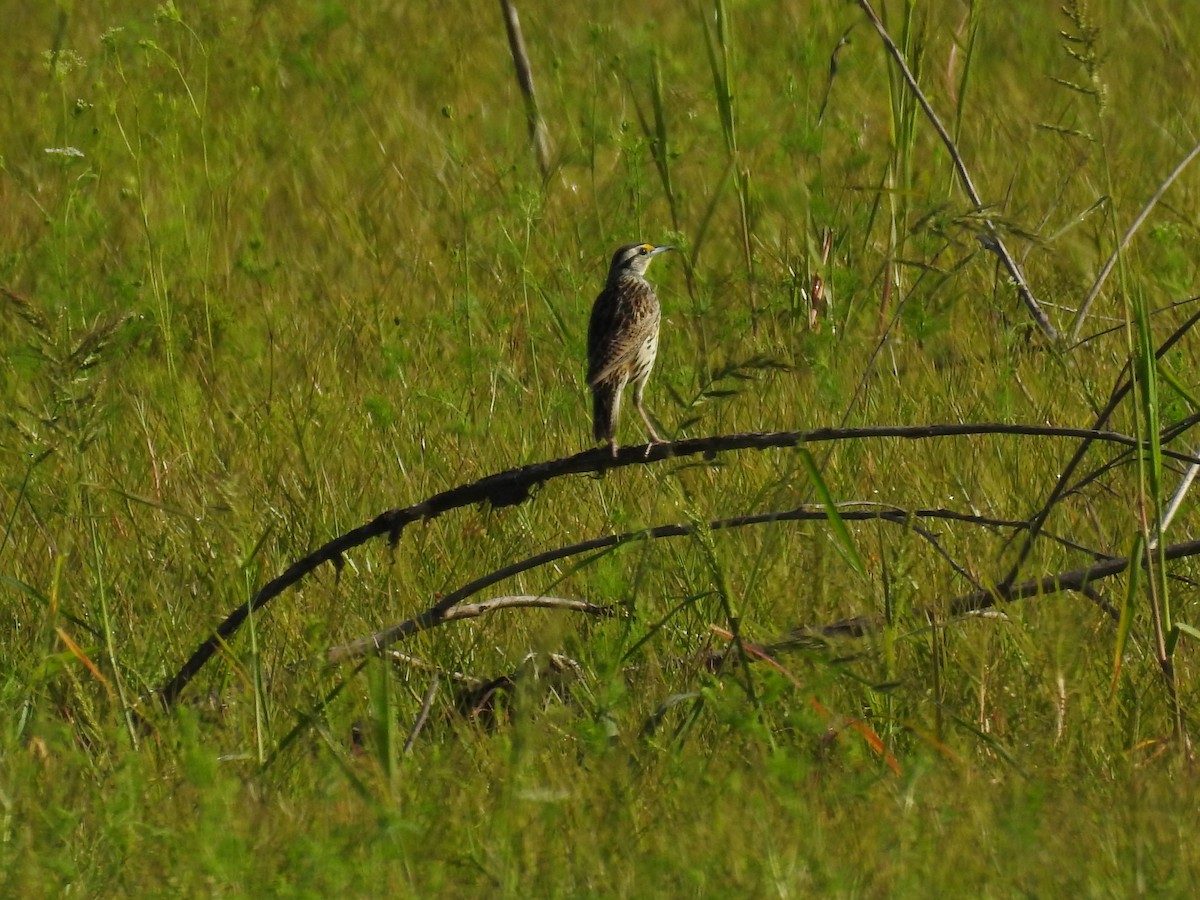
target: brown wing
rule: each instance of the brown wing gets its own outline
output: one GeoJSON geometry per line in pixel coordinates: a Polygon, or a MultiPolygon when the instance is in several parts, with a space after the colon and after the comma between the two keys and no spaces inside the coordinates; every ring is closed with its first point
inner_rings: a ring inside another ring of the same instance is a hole
{"type": "Polygon", "coordinates": [[[597,299],[593,307],[589,325],[588,346],[588,384],[593,386],[610,378],[614,372],[633,361],[645,341],[656,333],[659,323],[659,310],[656,298],[648,283],[627,283],[606,289],[597,299]]]}

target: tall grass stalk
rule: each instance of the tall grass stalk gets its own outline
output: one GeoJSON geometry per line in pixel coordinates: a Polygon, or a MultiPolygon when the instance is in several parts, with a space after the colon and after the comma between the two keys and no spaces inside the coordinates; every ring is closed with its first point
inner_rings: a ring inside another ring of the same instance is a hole
{"type": "Polygon", "coordinates": [[[105,653],[116,695],[122,725],[128,737],[131,746],[135,751],[140,743],[134,716],[125,687],[121,661],[117,652],[113,622],[110,609],[104,555],[95,521],[89,493],[85,491],[85,500],[96,578],[99,625],[103,636],[105,653]]]}
{"type": "MultiPolygon", "coordinates": [[[[1139,410],[1135,420],[1148,452],[1138,455],[1138,465],[1140,494],[1137,508],[1140,545],[1155,546],[1161,543],[1163,516],[1163,460],[1160,425],[1157,362],[1144,293],[1135,287],[1130,298],[1134,345],[1132,369],[1137,389],[1136,401],[1139,410]]],[[[1174,642],[1169,638],[1174,632],[1168,588],[1166,562],[1158,555],[1147,573],[1147,589],[1155,655],[1164,681],[1173,719],[1173,731],[1185,753],[1187,740],[1175,676],[1173,656],[1174,642]]],[[[1124,647],[1117,646],[1118,659],[1124,655],[1124,647]]],[[[1119,280],[1126,282],[1122,272],[1119,280]]]]}
{"type": "Polygon", "coordinates": [[[397,738],[397,720],[398,712],[394,695],[396,677],[390,662],[386,657],[373,657],[367,665],[367,683],[371,707],[371,747],[378,769],[382,773],[389,796],[395,790],[398,771],[400,748],[397,738]]]}
{"type": "MultiPolygon", "coordinates": [[[[982,5],[980,0],[970,0],[960,30],[954,34],[954,44],[952,60],[960,66],[960,73],[954,88],[955,112],[952,133],[955,145],[960,143],[966,114],[968,91],[980,30],[982,26],[982,5]],[[965,41],[962,36],[965,29],[965,41]]],[[[956,173],[951,169],[947,174],[947,195],[950,194],[956,180],[956,173]]],[[[953,74],[953,66],[948,66],[947,82],[953,74]]]]}
{"type": "MultiPolygon", "coordinates": [[[[885,332],[892,296],[900,297],[905,294],[904,267],[900,261],[904,255],[903,248],[909,237],[909,209],[912,186],[918,105],[901,72],[893,65],[887,68],[890,117],[890,151],[883,177],[882,195],[887,207],[886,228],[886,252],[876,333],[881,337],[885,332]]],[[[923,48],[916,24],[916,2],[905,0],[901,14],[899,47],[904,59],[908,61],[914,79],[919,81],[922,73],[923,48]]]]}
{"type": "MultiPolygon", "coordinates": [[[[1144,290],[1133,282],[1123,250],[1125,242],[1118,230],[1116,204],[1106,209],[1109,236],[1112,241],[1119,291],[1124,304],[1130,376],[1134,394],[1131,410],[1135,431],[1146,449],[1136,455],[1137,493],[1131,555],[1140,565],[1132,567],[1114,648],[1113,680],[1120,677],[1133,628],[1141,578],[1140,563],[1147,549],[1160,545],[1164,515],[1164,475],[1157,350],[1151,328],[1151,314],[1144,290]]],[[[1060,79],[1062,85],[1088,99],[1094,116],[1093,137],[1098,147],[1101,172],[1109,196],[1116,196],[1106,124],[1108,90],[1102,74],[1104,55],[1099,45],[1101,29],[1096,25],[1085,3],[1069,2],[1062,9],[1071,23],[1071,33],[1063,32],[1068,54],[1084,75],[1078,83],[1060,79]]],[[[1172,616],[1165,559],[1156,554],[1151,559],[1145,582],[1151,628],[1152,654],[1158,665],[1171,715],[1172,729],[1181,752],[1190,754],[1175,674],[1172,616]]],[[[1076,333],[1082,317],[1078,313],[1072,333],[1076,333]]]]}
{"type": "Polygon", "coordinates": [[[1076,312],[1069,336],[1070,345],[1077,343],[1092,306],[1102,289],[1122,253],[1142,226],[1148,219],[1155,207],[1170,187],[1200,154],[1200,143],[1196,143],[1192,148],[1161,183],[1122,236],[1076,312]]]}
{"type": "Polygon", "coordinates": [[[507,37],[524,103],[529,136],[543,180],[548,179],[551,169],[548,131],[539,108],[533,80],[532,68],[516,8],[510,0],[500,0],[501,11],[504,17],[507,37]]]}
{"type": "MultiPolygon", "coordinates": [[[[267,756],[267,745],[269,740],[268,703],[257,625],[257,617],[252,608],[247,617],[247,627],[249,647],[248,685],[254,703],[254,724],[255,758],[258,765],[263,765],[267,756]]],[[[247,595],[252,592],[253,586],[247,581],[246,585],[247,595]]]]}
{"type": "Polygon", "coordinates": [[[735,175],[742,252],[745,269],[752,332],[757,334],[759,311],[756,304],[755,279],[750,216],[750,170],[742,165],[738,146],[736,100],[733,83],[734,71],[732,39],[724,0],[714,0],[715,32],[708,15],[701,14],[708,60],[713,83],[716,103],[730,169],[735,175]]]}
{"type": "Polygon", "coordinates": [[[673,232],[681,233],[681,224],[678,198],[672,181],[671,166],[671,147],[660,61],[658,54],[654,53],[651,57],[651,78],[650,82],[653,117],[653,128],[643,120],[643,127],[650,142],[651,153],[660,177],[664,193],[670,211],[673,232]]]}
{"type": "Polygon", "coordinates": [[[758,713],[762,714],[754,677],[742,635],[742,621],[739,611],[735,610],[733,598],[725,568],[719,558],[713,536],[707,522],[693,515],[691,521],[695,543],[699,548],[713,585],[713,590],[720,606],[721,613],[727,625],[737,652],[735,663],[742,676],[742,684],[747,698],[758,713]]]}

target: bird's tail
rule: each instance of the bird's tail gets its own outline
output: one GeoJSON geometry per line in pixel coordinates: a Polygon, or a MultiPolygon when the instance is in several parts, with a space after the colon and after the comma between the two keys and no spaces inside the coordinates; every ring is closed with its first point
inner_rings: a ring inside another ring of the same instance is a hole
{"type": "Polygon", "coordinates": [[[615,437],[621,394],[619,385],[608,382],[592,385],[593,401],[593,430],[595,441],[609,441],[615,437]]]}

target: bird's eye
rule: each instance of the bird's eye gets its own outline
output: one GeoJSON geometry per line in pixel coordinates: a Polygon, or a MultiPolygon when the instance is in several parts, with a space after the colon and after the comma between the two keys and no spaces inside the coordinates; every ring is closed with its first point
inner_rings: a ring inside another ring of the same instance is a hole
{"type": "Polygon", "coordinates": [[[639,255],[645,256],[648,252],[646,248],[644,247],[643,247],[639,249],[639,255]]]}

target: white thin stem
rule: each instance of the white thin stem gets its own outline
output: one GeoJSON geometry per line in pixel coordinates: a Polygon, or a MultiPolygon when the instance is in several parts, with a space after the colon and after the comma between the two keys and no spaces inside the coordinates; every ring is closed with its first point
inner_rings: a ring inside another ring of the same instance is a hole
{"type": "Polygon", "coordinates": [[[1070,332],[1069,343],[1073,345],[1077,342],[1089,310],[1098,295],[1120,256],[1161,198],[1186,167],[1200,154],[1200,144],[1198,142],[1162,183],[1127,230],[1119,245],[1110,256],[1078,311],[1070,332]]]}

